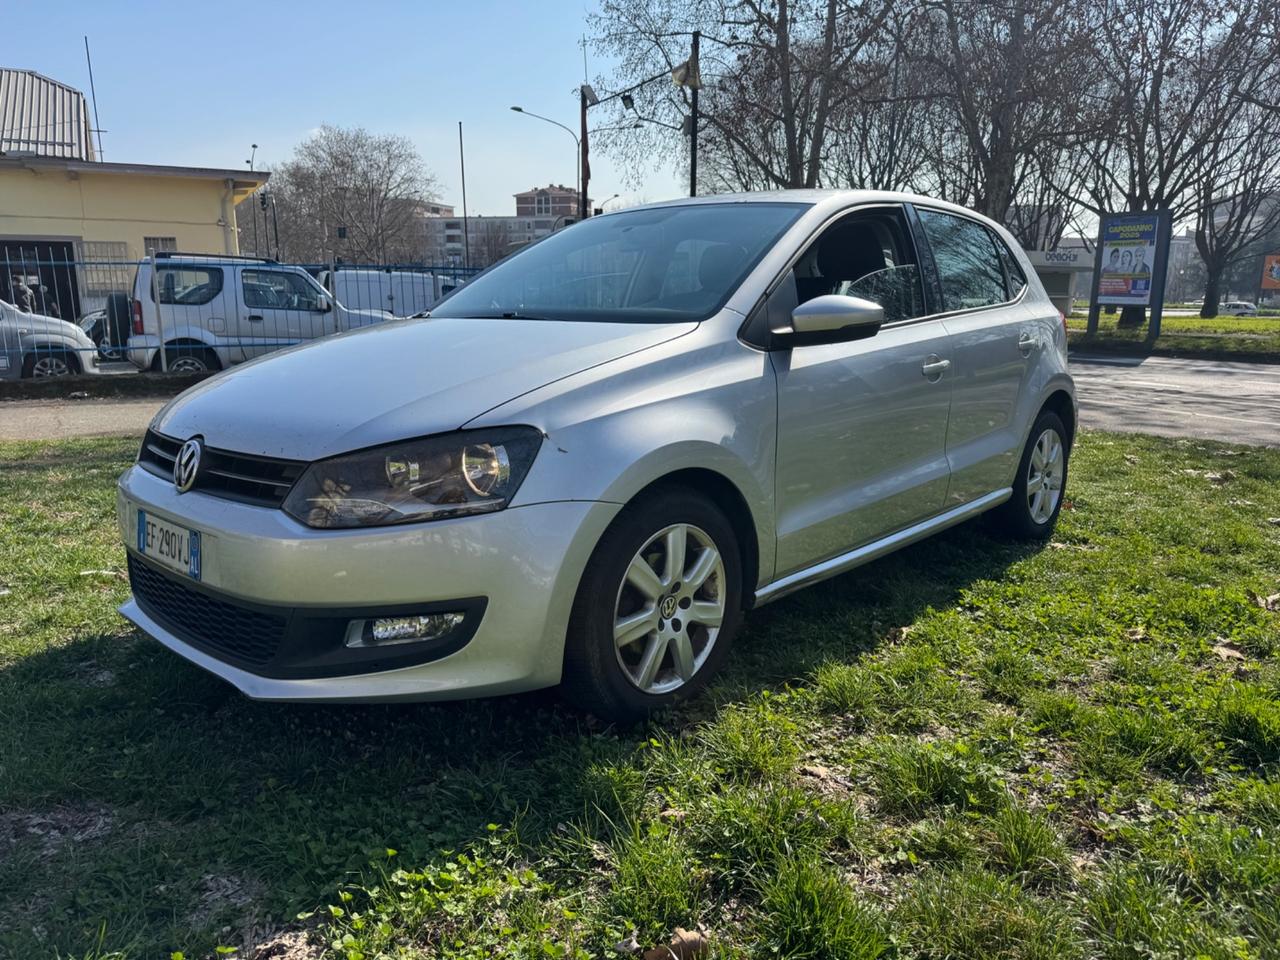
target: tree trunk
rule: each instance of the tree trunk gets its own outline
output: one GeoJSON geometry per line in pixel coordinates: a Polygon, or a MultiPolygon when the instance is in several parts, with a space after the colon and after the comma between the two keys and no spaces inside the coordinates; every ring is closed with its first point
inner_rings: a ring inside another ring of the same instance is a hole
{"type": "Polygon", "coordinates": [[[1144,307],[1140,306],[1129,305],[1122,308],[1117,325],[1117,329],[1137,329],[1142,327],[1146,319],[1144,307]]]}
{"type": "Polygon", "coordinates": [[[1223,265],[1206,263],[1206,280],[1203,304],[1200,313],[1201,318],[1211,318],[1217,316],[1221,297],[1221,285],[1224,269],[1223,265]]]}

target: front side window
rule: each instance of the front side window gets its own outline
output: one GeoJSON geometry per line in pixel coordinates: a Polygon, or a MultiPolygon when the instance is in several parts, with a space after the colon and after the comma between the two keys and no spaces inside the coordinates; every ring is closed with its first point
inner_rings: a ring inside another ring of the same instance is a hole
{"type": "Polygon", "coordinates": [[[1004,273],[996,247],[986,228],[980,223],[963,217],[921,209],[920,216],[940,277],[943,299],[943,309],[948,312],[978,308],[1003,303],[1007,300],[1004,273]]]}
{"type": "Polygon", "coordinates": [[[223,286],[223,273],[221,268],[160,265],[158,271],[159,300],[163,304],[188,305],[202,305],[210,302],[221,293],[223,286]]]}
{"type": "Polygon", "coordinates": [[[241,273],[245,306],[255,308],[305,310],[315,311],[320,309],[320,298],[319,291],[298,274],[290,272],[246,269],[241,273]]]}
{"type": "Polygon", "coordinates": [[[634,210],[591,219],[546,237],[473,279],[431,310],[431,316],[448,317],[553,319],[616,322],[674,322],[705,319],[720,309],[754,266],[807,207],[803,204],[762,202],[683,205],[634,210]]]}
{"type": "Polygon", "coordinates": [[[820,295],[836,294],[856,297],[877,303],[884,308],[886,324],[917,317],[925,314],[921,277],[902,210],[898,208],[880,208],[849,215],[828,228],[797,262],[795,269],[798,299],[802,303],[820,295]]]}

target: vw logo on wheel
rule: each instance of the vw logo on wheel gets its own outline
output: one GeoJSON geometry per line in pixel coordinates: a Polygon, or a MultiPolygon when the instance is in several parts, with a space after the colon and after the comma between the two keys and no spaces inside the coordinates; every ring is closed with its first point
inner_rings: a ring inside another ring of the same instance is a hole
{"type": "Polygon", "coordinates": [[[662,602],[660,610],[662,617],[669,619],[675,615],[677,608],[677,598],[672,595],[668,595],[662,602]]]}
{"type": "Polygon", "coordinates": [[[198,475],[202,450],[201,441],[197,438],[192,438],[185,442],[179,451],[174,463],[173,478],[175,486],[179,493],[184,493],[190,490],[194,485],[198,475]]]}

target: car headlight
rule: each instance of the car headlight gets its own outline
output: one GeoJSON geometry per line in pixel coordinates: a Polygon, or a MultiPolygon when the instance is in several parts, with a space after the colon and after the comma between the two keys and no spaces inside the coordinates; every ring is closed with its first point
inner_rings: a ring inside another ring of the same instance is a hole
{"type": "Polygon", "coordinates": [[[533,427],[510,427],[459,432],[392,444],[312,463],[295,484],[282,506],[285,511],[306,525],[319,528],[350,528],[415,522],[496,511],[506,506],[524,479],[541,445],[542,433],[533,427]]]}

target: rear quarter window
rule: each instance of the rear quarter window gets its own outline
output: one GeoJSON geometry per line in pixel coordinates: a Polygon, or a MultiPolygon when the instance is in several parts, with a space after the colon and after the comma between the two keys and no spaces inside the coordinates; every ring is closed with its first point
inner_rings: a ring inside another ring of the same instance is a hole
{"type": "Polygon", "coordinates": [[[972,309],[999,304],[1010,299],[1006,290],[1005,271],[996,245],[987,228],[975,220],[936,211],[920,210],[920,218],[937,268],[942,289],[944,311],[948,312],[972,309]]]}
{"type": "Polygon", "coordinates": [[[202,305],[210,302],[221,293],[223,286],[223,272],[221,268],[211,267],[197,267],[160,265],[157,269],[157,282],[160,303],[180,305],[202,305]]]}

